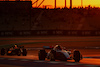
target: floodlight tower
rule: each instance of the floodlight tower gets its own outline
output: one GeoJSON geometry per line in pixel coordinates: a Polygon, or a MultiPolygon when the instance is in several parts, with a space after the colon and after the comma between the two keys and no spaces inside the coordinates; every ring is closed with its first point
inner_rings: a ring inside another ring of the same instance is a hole
{"type": "Polygon", "coordinates": [[[56,7],[56,0],[55,1],[55,9],[56,7]]]}
{"type": "Polygon", "coordinates": [[[66,7],[66,0],[65,1],[65,9],[66,7]]]}
{"type": "Polygon", "coordinates": [[[81,0],[81,7],[83,7],[83,0],[81,0]]]}
{"type": "Polygon", "coordinates": [[[70,8],[72,8],[72,0],[70,0],[70,8]]]}

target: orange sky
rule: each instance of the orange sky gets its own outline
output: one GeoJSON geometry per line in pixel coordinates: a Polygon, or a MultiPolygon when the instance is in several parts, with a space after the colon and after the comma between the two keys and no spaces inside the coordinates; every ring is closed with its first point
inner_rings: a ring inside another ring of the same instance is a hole
{"type": "MultiPolygon", "coordinates": [[[[87,6],[90,5],[98,7],[100,7],[100,0],[83,0],[83,6],[87,6]]],[[[41,6],[46,5],[52,5],[53,8],[54,6],[54,0],[45,0],[42,4],[41,6]]],[[[82,6],[81,5],[81,0],[71,0],[74,2],[72,2],[74,7],[82,6]]],[[[65,3],[64,4],[65,0],[57,0],[57,7],[64,7],[65,3]]],[[[69,6],[70,0],[66,0],[67,2],[66,6],[67,5],[68,8],[69,6]]],[[[42,0],[39,0],[38,2],[38,6],[39,4],[42,0]]],[[[32,0],[32,2],[36,1],[37,0],[32,0]]],[[[36,6],[36,4],[32,5],[35,6],[36,6]]]]}

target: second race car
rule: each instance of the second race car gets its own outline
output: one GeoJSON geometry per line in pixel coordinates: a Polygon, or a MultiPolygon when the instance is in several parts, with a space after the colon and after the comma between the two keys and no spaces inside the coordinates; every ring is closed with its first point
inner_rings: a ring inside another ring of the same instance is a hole
{"type": "Polygon", "coordinates": [[[73,53],[70,52],[72,51],[68,51],[61,48],[61,46],[57,45],[56,46],[52,48],[49,52],[46,52],[45,49],[39,51],[38,56],[39,56],[39,60],[45,60],[45,58],[50,59],[50,61],[60,60],[61,61],[65,61],[74,59],[76,61],[74,62],[79,62],[82,58],[82,56],[80,52],[80,51],[77,50],[73,51],[73,53]]]}
{"type": "Polygon", "coordinates": [[[27,54],[27,50],[23,47],[25,46],[19,46],[15,45],[11,47],[6,49],[2,48],[1,51],[1,55],[6,55],[4,54],[9,55],[16,55],[20,56],[21,55],[26,56],[27,54]]]}

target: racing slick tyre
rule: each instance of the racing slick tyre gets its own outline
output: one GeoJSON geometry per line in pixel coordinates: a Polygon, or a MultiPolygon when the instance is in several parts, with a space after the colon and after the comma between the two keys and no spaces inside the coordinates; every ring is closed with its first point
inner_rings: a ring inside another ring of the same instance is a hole
{"type": "Polygon", "coordinates": [[[79,51],[74,51],[73,58],[75,61],[75,62],[79,62],[81,57],[81,55],[79,51]]]}
{"type": "Polygon", "coordinates": [[[19,48],[17,51],[17,55],[20,56],[21,54],[21,50],[19,48]]]}
{"type": "Polygon", "coordinates": [[[5,55],[5,49],[3,47],[1,50],[1,55],[5,55]]]}
{"type": "Polygon", "coordinates": [[[56,52],[53,50],[52,49],[49,55],[50,61],[55,61],[55,58],[56,52]]]}
{"type": "Polygon", "coordinates": [[[40,50],[38,54],[39,58],[39,60],[45,60],[46,56],[46,51],[44,50],[40,50]]]}
{"type": "Polygon", "coordinates": [[[27,55],[27,53],[26,49],[23,49],[22,55],[25,56],[27,55]]]}

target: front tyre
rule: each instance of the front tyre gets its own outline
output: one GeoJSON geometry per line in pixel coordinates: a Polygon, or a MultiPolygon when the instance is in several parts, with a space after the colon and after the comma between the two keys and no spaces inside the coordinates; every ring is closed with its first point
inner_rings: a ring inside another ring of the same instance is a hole
{"type": "Polygon", "coordinates": [[[39,60],[45,60],[46,56],[46,51],[44,50],[40,50],[38,54],[39,58],[39,60]]]}
{"type": "Polygon", "coordinates": [[[25,49],[23,49],[22,55],[25,56],[27,55],[27,50],[25,49]]]}
{"type": "Polygon", "coordinates": [[[75,61],[75,62],[79,62],[81,57],[81,55],[79,51],[74,51],[73,58],[75,61]]]}

